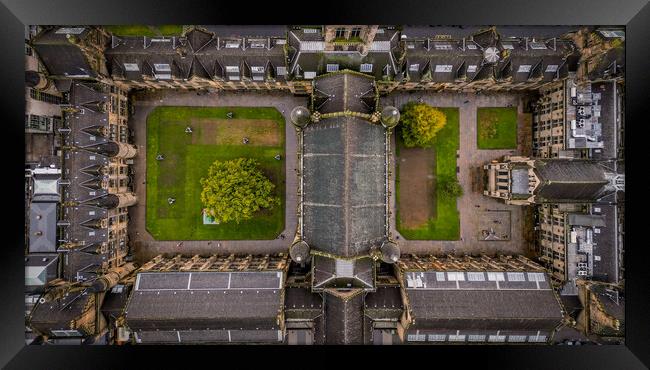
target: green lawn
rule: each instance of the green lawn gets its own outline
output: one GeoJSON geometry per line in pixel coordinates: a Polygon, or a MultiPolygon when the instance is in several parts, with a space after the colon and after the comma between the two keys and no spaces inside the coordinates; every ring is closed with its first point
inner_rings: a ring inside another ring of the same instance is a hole
{"type": "Polygon", "coordinates": [[[479,149],[515,149],[517,145],[517,107],[490,107],[488,108],[478,108],[477,113],[477,144],[479,149]]]}
{"type": "Polygon", "coordinates": [[[111,26],[105,26],[106,29],[117,36],[146,36],[150,37],[159,36],[180,36],[183,29],[183,25],[161,25],[157,26],[137,25],[113,25],[111,26]]]}
{"type": "Polygon", "coordinates": [[[147,230],[158,240],[214,240],[275,239],[284,228],[285,210],[285,188],[284,117],[274,108],[182,107],[158,107],[151,112],[147,118],[147,201],[146,220],[147,230]],[[208,168],[216,160],[234,159],[239,157],[256,158],[263,171],[276,185],[275,194],[280,197],[282,203],[271,210],[259,211],[257,217],[237,224],[233,222],[219,225],[203,225],[201,213],[202,207],[200,196],[201,190],[200,179],[207,175],[208,168]],[[213,134],[218,131],[209,127],[209,119],[225,119],[228,111],[235,113],[233,119],[267,119],[275,121],[281,134],[281,145],[265,146],[255,146],[253,141],[247,145],[211,145],[206,143],[207,130],[213,134]],[[183,132],[188,124],[194,128],[191,135],[183,132]],[[177,200],[172,206],[167,203],[168,197],[173,197],[177,200]],[[159,152],[166,157],[161,162],[155,159],[159,152]],[[274,160],[276,154],[282,154],[282,161],[274,160]]]}
{"type": "MultiPolygon", "coordinates": [[[[457,209],[456,198],[449,198],[436,193],[436,217],[429,220],[425,226],[415,229],[401,229],[399,211],[397,215],[397,228],[401,235],[408,239],[415,240],[458,240],[460,229],[459,213],[457,209]]],[[[436,160],[436,181],[446,178],[456,177],[456,152],[459,148],[459,108],[439,108],[447,116],[447,124],[438,132],[435,145],[431,150],[435,150],[436,160]]],[[[398,133],[396,154],[399,155],[400,149],[403,145],[398,133]]],[[[397,202],[399,202],[400,194],[399,181],[396,180],[396,190],[397,202]]],[[[399,180],[399,171],[395,178],[399,180]]]]}

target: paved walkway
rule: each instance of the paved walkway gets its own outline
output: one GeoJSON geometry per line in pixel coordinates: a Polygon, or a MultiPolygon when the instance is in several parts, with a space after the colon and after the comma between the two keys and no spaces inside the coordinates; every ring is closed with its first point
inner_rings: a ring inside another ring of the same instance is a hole
{"type": "MultiPolygon", "coordinates": [[[[493,159],[517,152],[509,150],[477,150],[476,107],[497,107],[518,106],[521,114],[521,96],[514,93],[470,94],[424,92],[398,92],[382,98],[382,105],[390,104],[399,108],[406,102],[419,99],[430,105],[440,107],[459,107],[460,131],[460,155],[457,161],[460,170],[459,181],[464,190],[464,195],[458,199],[458,207],[460,214],[460,227],[461,241],[432,241],[406,240],[395,230],[395,194],[393,193],[390,200],[392,213],[390,223],[392,236],[397,237],[402,253],[441,254],[454,254],[458,255],[482,253],[491,254],[499,253],[510,254],[526,253],[528,248],[523,238],[523,208],[519,206],[511,206],[483,195],[482,190],[475,181],[478,171],[482,170],[482,165],[493,159]],[[479,240],[479,211],[506,210],[511,211],[511,239],[507,241],[487,241],[479,240]]],[[[395,158],[394,153],[391,159],[391,171],[395,175],[395,158]]],[[[393,134],[392,147],[394,152],[395,139],[393,134]]],[[[391,189],[395,189],[393,174],[391,189]]]]}
{"type": "Polygon", "coordinates": [[[133,167],[134,173],[134,189],[138,198],[138,203],[129,209],[130,222],[129,235],[133,247],[135,260],[142,263],[159,254],[210,255],[215,253],[224,254],[234,252],[260,254],[286,252],[295,235],[297,222],[297,191],[298,181],[296,173],[297,165],[297,139],[295,130],[289,119],[289,112],[297,105],[307,105],[307,98],[294,96],[288,93],[250,92],[215,92],[198,94],[193,91],[162,90],[153,92],[141,93],[136,97],[134,116],[130,119],[129,124],[134,135],[134,141],[139,150],[133,167]],[[285,152],[286,168],[286,202],[284,239],[279,238],[274,240],[232,241],[217,240],[209,241],[181,241],[159,241],[155,240],[146,230],[146,187],[145,183],[146,175],[146,118],[151,110],[158,106],[251,106],[274,107],[284,114],[286,121],[286,148],[285,152]]]}

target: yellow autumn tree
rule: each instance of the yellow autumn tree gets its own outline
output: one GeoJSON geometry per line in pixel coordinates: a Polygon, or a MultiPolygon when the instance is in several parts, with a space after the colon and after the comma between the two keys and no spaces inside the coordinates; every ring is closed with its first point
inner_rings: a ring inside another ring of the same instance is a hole
{"type": "Polygon", "coordinates": [[[446,115],[440,110],[423,103],[409,102],[403,108],[400,121],[401,123],[401,134],[406,147],[431,147],[435,142],[436,135],[446,124],[446,115]]]}
{"type": "Polygon", "coordinates": [[[271,209],[280,203],[279,198],[273,195],[274,185],[262,172],[257,161],[253,159],[239,158],[234,160],[224,161],[215,161],[208,170],[208,176],[199,180],[202,186],[201,199],[207,215],[213,218],[218,223],[224,223],[232,221],[239,223],[252,218],[254,213],[262,209],[271,209]]]}

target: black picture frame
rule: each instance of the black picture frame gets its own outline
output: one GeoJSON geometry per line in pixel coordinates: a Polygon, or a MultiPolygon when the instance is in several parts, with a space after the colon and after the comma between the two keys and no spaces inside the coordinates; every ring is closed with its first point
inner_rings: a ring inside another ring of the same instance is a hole
{"type": "Polygon", "coordinates": [[[2,229],[5,242],[0,263],[2,293],[0,337],[0,366],[8,368],[129,368],[136,359],[146,360],[146,367],[166,367],[179,360],[187,367],[199,360],[212,367],[225,366],[230,360],[241,361],[235,368],[258,366],[304,367],[335,359],[334,366],[349,367],[351,360],[361,361],[366,367],[373,360],[388,366],[391,361],[402,364],[428,362],[430,366],[443,364],[444,359],[460,365],[469,363],[506,368],[632,369],[650,367],[650,274],[647,265],[648,248],[643,229],[645,209],[643,189],[644,158],[643,143],[649,121],[645,114],[650,88],[650,5],[647,0],[630,0],[623,4],[610,0],[536,0],[522,1],[470,0],[437,2],[376,0],[361,2],[262,2],[256,5],[250,2],[154,0],[57,0],[3,0],[0,9],[0,38],[1,42],[0,65],[5,158],[4,167],[6,173],[2,229]],[[625,246],[626,302],[626,344],[622,346],[510,346],[434,346],[356,347],[352,348],[328,347],[311,348],[250,346],[142,346],[25,346],[24,334],[23,255],[24,236],[20,211],[25,204],[18,195],[22,192],[24,167],[19,158],[24,154],[24,129],[22,123],[24,111],[24,24],[294,24],[370,24],[537,25],[626,25],[626,139],[627,197],[625,246]]]}

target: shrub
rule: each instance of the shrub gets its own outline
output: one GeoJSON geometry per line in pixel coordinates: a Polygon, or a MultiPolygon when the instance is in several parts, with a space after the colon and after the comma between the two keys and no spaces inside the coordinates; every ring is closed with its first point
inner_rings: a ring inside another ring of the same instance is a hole
{"type": "Polygon", "coordinates": [[[442,180],[438,182],[438,191],[440,191],[442,195],[446,197],[453,198],[459,197],[463,195],[463,188],[455,177],[453,178],[447,178],[442,180]]]}

